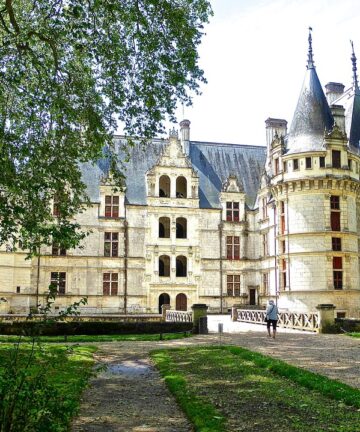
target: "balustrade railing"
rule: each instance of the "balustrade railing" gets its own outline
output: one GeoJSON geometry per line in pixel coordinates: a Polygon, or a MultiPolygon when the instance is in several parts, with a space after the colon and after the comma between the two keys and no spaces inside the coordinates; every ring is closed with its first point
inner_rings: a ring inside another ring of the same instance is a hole
{"type": "MultiPolygon", "coordinates": [[[[282,327],[313,331],[317,331],[319,328],[319,318],[318,313],[300,313],[280,312],[278,315],[278,326],[282,327]]],[[[238,316],[237,320],[243,322],[256,323],[261,324],[265,324],[266,310],[251,310],[237,309],[238,316]]]]}
{"type": "Polygon", "coordinates": [[[191,322],[193,321],[192,312],[181,311],[171,310],[167,310],[166,313],[166,321],[173,322],[191,322]]]}

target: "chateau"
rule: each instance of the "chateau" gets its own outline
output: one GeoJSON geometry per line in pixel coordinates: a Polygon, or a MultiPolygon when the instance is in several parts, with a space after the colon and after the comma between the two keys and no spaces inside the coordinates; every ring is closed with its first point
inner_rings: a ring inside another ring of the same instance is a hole
{"type": "MultiPolygon", "coordinates": [[[[286,120],[270,118],[266,120],[266,147],[190,141],[190,121],[182,120],[179,133],[173,129],[167,139],[153,139],[144,149],[139,145],[130,148],[130,161],[126,165],[126,186],[122,192],[114,192],[111,175],[106,160],[82,166],[83,176],[91,203],[76,219],[89,234],[78,249],[64,250],[57,247],[43,247],[40,257],[25,261],[26,252],[9,253],[4,245],[0,251],[0,296],[7,300],[0,304],[1,312],[25,313],[42,301],[51,281],[57,284],[59,294],[54,307],[61,309],[84,296],[89,297],[84,313],[157,313],[162,304],[170,304],[172,309],[187,310],[195,303],[206,303],[212,311],[226,312],[235,304],[254,307],[265,305],[269,298],[276,299],[280,309],[299,312],[314,311],[318,304],[334,304],[337,316],[360,317],[360,184],[359,180],[360,100],[355,53],[352,54],[353,84],[347,89],[340,83],[327,83],[325,95],[315,70],[310,34],[307,67],[297,106],[288,131],[286,120]]],[[[124,153],[125,137],[115,136],[116,148],[120,155],[124,153]]]]}

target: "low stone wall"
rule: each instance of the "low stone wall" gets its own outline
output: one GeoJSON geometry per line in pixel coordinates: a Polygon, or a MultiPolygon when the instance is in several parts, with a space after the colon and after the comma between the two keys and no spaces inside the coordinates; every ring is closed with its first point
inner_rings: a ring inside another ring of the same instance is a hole
{"type": "MultiPolygon", "coordinates": [[[[64,321],[96,322],[100,321],[105,322],[161,322],[163,318],[161,314],[146,314],[112,315],[89,315],[69,316],[64,319],[64,321]]],[[[0,316],[0,322],[17,322],[28,321],[29,319],[28,315],[24,314],[5,314],[0,316]]],[[[31,321],[40,321],[44,319],[43,315],[32,315],[31,321]]],[[[53,318],[57,316],[55,315],[53,316],[49,316],[49,318],[53,318]]]]}

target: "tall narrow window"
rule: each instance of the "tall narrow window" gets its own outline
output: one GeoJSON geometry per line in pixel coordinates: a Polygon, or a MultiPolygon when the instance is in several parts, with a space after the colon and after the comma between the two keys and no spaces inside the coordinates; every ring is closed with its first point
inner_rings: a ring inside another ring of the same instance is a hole
{"type": "Polygon", "coordinates": [[[341,168],[341,152],[337,150],[333,150],[332,153],[332,167],[335,168],[341,168]]]}
{"type": "Polygon", "coordinates": [[[320,156],[319,159],[319,167],[321,168],[325,168],[325,158],[324,156],[320,156]]]}
{"type": "Polygon", "coordinates": [[[181,217],[176,219],[176,238],[187,238],[187,220],[184,218],[181,217]]]}
{"type": "Polygon", "coordinates": [[[237,260],[240,259],[240,243],[239,236],[227,236],[227,240],[226,244],[227,248],[227,259],[233,260],[237,260]]]}
{"type": "Polygon", "coordinates": [[[293,170],[295,171],[299,169],[299,166],[298,159],[294,159],[293,162],[293,170]]]}
{"type": "Polygon", "coordinates": [[[238,222],[239,220],[239,202],[226,202],[226,220],[229,221],[233,221],[238,222]]]}
{"type": "Polygon", "coordinates": [[[351,172],[352,168],[352,160],[350,159],[348,159],[348,168],[351,172]]]}
{"type": "Polygon", "coordinates": [[[283,259],[281,261],[281,283],[282,289],[285,289],[287,285],[287,280],[286,265],[286,261],[287,260],[283,259]]]}
{"type": "Polygon", "coordinates": [[[57,292],[59,295],[63,295],[65,294],[66,282],[66,272],[51,272],[51,279],[50,283],[57,288],[57,292]]]}
{"type": "Polygon", "coordinates": [[[118,294],[118,273],[103,273],[103,295],[108,295],[114,296],[118,294]]]}
{"type": "Polygon", "coordinates": [[[331,222],[331,230],[334,231],[340,231],[341,227],[340,226],[340,197],[338,196],[331,196],[330,199],[330,206],[331,212],[330,216],[331,222]]]}
{"type": "Polygon", "coordinates": [[[159,257],[159,276],[164,277],[169,277],[170,275],[170,257],[166,255],[163,255],[159,257]]]}
{"type": "Polygon", "coordinates": [[[312,167],[312,158],[310,157],[306,157],[305,159],[306,165],[306,169],[311,169],[312,167]]]}
{"type": "Polygon", "coordinates": [[[263,293],[264,295],[268,295],[269,293],[269,274],[267,273],[263,273],[263,293]]]}
{"type": "Polygon", "coordinates": [[[187,181],[185,177],[182,176],[178,176],[176,180],[176,197],[179,198],[187,198],[187,181]]]}
{"type": "Polygon", "coordinates": [[[186,277],[187,275],[187,258],[184,256],[177,256],[176,259],[176,277],[186,277]]]}
{"type": "Polygon", "coordinates": [[[118,255],[118,245],[119,237],[118,233],[105,232],[104,235],[104,256],[109,257],[117,257],[118,255]]]}
{"type": "Polygon", "coordinates": [[[341,251],[342,249],[341,238],[337,237],[333,237],[332,240],[332,250],[335,251],[341,251]]]}
{"type": "Polygon", "coordinates": [[[159,197],[165,197],[169,198],[170,196],[170,178],[166,175],[162,175],[159,180],[159,197]]]}
{"type": "Polygon", "coordinates": [[[263,254],[264,256],[268,256],[269,255],[268,242],[268,233],[264,234],[263,235],[263,254]]]}
{"type": "Polygon", "coordinates": [[[343,280],[342,257],[333,257],[333,279],[334,289],[342,289],[343,287],[343,280]]]}
{"type": "Polygon", "coordinates": [[[163,217],[159,218],[159,238],[170,238],[170,218],[166,217],[163,217]]]}
{"type": "Polygon", "coordinates": [[[230,296],[239,296],[240,294],[240,275],[227,275],[227,295],[230,296]]]}
{"type": "Polygon", "coordinates": [[[55,195],[53,199],[53,207],[52,212],[53,216],[60,216],[60,212],[59,201],[58,195],[55,195]]]}
{"type": "Polygon", "coordinates": [[[274,165],[275,169],[274,170],[274,174],[277,175],[279,174],[279,159],[277,158],[275,159],[274,160],[274,165]]]}
{"type": "Polygon", "coordinates": [[[285,232],[285,205],[284,201],[280,201],[280,234],[284,234],[285,232]]]}
{"type": "Polygon", "coordinates": [[[66,256],[66,249],[62,247],[61,247],[57,244],[53,243],[52,248],[52,255],[55,256],[66,256]]]}
{"type": "Polygon", "coordinates": [[[119,196],[114,196],[109,195],[105,196],[105,217],[119,217],[119,196]]]}
{"type": "Polygon", "coordinates": [[[266,198],[262,198],[262,209],[263,219],[266,219],[268,217],[267,208],[267,200],[266,198]]]}
{"type": "Polygon", "coordinates": [[[283,172],[286,173],[287,173],[287,163],[285,160],[283,163],[283,172]]]}

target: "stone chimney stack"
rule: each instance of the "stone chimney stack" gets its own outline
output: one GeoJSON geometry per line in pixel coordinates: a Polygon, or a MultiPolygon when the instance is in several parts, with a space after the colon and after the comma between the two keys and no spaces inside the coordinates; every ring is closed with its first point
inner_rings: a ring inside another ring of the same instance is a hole
{"type": "Polygon", "coordinates": [[[326,96],[329,106],[333,104],[333,102],[337,99],[343,94],[345,85],[341,84],[342,83],[329,82],[329,83],[325,85],[325,90],[326,96]]]}
{"type": "Polygon", "coordinates": [[[188,155],[189,153],[190,130],[190,126],[191,122],[189,120],[185,119],[180,122],[180,138],[182,147],[185,154],[188,155]]]}
{"type": "Polygon", "coordinates": [[[265,122],[266,126],[266,139],[268,151],[270,150],[271,146],[271,144],[276,134],[278,137],[282,136],[286,137],[285,136],[287,133],[287,121],[283,119],[268,118],[265,122]]]}

